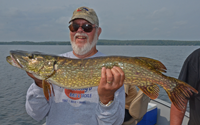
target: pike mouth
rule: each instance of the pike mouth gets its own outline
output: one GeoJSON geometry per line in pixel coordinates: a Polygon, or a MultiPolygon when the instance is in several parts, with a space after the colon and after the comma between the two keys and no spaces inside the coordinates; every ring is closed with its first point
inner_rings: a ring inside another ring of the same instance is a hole
{"type": "Polygon", "coordinates": [[[18,60],[17,62],[18,58],[17,60],[11,53],[11,56],[10,56],[12,60],[16,67],[23,68],[21,64],[20,64],[18,60]]]}

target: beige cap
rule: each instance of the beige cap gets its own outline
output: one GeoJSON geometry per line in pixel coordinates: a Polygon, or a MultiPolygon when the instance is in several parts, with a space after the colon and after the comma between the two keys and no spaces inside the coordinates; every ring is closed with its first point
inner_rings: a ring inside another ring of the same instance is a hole
{"type": "Polygon", "coordinates": [[[75,19],[80,18],[84,19],[90,22],[91,23],[96,25],[99,26],[99,21],[97,16],[94,10],[87,7],[80,7],[76,9],[73,13],[73,15],[70,21],[69,22],[69,23],[75,19]]]}

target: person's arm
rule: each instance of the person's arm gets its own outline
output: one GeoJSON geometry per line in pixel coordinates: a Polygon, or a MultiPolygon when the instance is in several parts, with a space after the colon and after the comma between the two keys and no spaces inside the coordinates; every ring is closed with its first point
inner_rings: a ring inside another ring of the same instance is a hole
{"type": "Polygon", "coordinates": [[[38,121],[43,120],[41,119],[45,118],[49,111],[50,107],[49,101],[47,101],[43,93],[42,85],[42,81],[35,78],[32,74],[28,73],[27,73],[30,77],[34,79],[34,81],[36,82],[32,83],[27,92],[26,99],[26,103],[25,105],[27,113],[34,119],[38,121]]]}
{"type": "Polygon", "coordinates": [[[186,108],[182,111],[180,111],[172,104],[174,103],[171,104],[170,115],[170,125],[182,125],[182,123],[185,113],[187,105],[188,100],[186,100],[184,105],[185,107],[186,108]]]}
{"type": "Polygon", "coordinates": [[[40,80],[34,77],[34,75],[28,72],[26,72],[28,76],[32,78],[37,86],[41,88],[42,88],[42,80],[40,80]]]}
{"type": "Polygon", "coordinates": [[[122,124],[124,120],[125,104],[125,94],[123,84],[125,77],[123,72],[119,67],[115,67],[111,69],[112,70],[108,69],[102,68],[102,72],[100,84],[98,87],[99,101],[99,105],[97,106],[97,110],[96,112],[98,123],[102,125],[120,125],[122,124]],[[113,99],[113,102],[108,106],[104,106],[110,101],[112,101],[113,99]],[[111,83],[108,82],[112,81],[111,82],[111,83]],[[102,102],[103,104],[103,105],[101,104],[102,102]]]}
{"type": "MultiPolygon", "coordinates": [[[[194,52],[190,54],[184,62],[184,63],[181,69],[178,79],[183,81],[192,86],[193,88],[194,86],[199,80],[199,75],[198,68],[199,70],[198,66],[199,68],[198,57],[199,59],[198,53],[195,52],[194,54],[194,52]]],[[[173,104],[171,105],[170,116],[170,125],[181,125],[184,117],[187,106],[188,100],[186,100],[186,102],[184,104],[185,108],[182,112],[177,109],[176,108],[173,104]]]]}

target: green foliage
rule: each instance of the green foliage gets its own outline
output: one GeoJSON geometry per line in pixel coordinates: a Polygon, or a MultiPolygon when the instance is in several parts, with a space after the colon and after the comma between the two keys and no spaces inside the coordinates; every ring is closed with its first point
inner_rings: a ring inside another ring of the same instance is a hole
{"type": "Polygon", "coordinates": [[[99,40],[98,45],[154,45],[152,46],[159,45],[200,45],[200,41],[185,41],[169,40],[99,40]]]}
{"type": "MultiPolygon", "coordinates": [[[[163,44],[164,46],[169,45],[175,46],[180,45],[180,46],[183,45],[189,45],[191,46],[200,45],[200,41],[186,41],[170,40],[99,40],[97,44],[98,45],[153,45],[151,46],[160,45],[162,46],[163,44]]],[[[0,42],[0,45],[71,45],[69,41],[52,41],[40,42],[24,41],[14,41],[10,42],[0,42]]]]}
{"type": "Polygon", "coordinates": [[[70,42],[63,42],[65,41],[61,42],[52,41],[42,42],[38,42],[24,41],[14,41],[10,42],[0,42],[0,45],[71,45],[70,42]]]}

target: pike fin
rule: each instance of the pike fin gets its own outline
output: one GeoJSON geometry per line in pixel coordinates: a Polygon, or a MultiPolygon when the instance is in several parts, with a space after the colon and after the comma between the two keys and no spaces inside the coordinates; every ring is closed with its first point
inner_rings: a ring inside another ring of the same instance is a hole
{"type": "Polygon", "coordinates": [[[167,69],[164,64],[163,65],[160,61],[153,59],[145,57],[137,57],[140,59],[144,61],[148,64],[150,65],[157,70],[161,72],[166,72],[167,69]]]}
{"type": "Polygon", "coordinates": [[[165,90],[167,93],[171,101],[175,106],[178,110],[182,111],[185,107],[184,108],[184,104],[186,100],[186,99],[191,98],[189,97],[193,94],[192,92],[196,93],[196,94],[199,92],[188,84],[180,80],[170,77],[167,77],[172,81],[177,83],[176,87],[171,91],[165,90]]]}
{"type": "Polygon", "coordinates": [[[156,84],[152,84],[150,85],[143,86],[139,86],[137,87],[143,91],[143,93],[144,93],[152,99],[156,99],[158,97],[160,89],[159,88],[156,84]]]}
{"type": "MultiPolygon", "coordinates": [[[[45,81],[47,80],[42,80],[42,85],[45,98],[49,101],[49,94],[51,97],[51,87],[49,83],[47,82],[45,81]]],[[[53,92],[53,87],[52,90],[53,92]]],[[[55,96],[54,92],[53,93],[55,96]]]]}
{"type": "Polygon", "coordinates": [[[54,69],[53,73],[48,76],[48,77],[43,80],[42,81],[42,85],[45,98],[49,101],[49,94],[50,96],[51,98],[51,94],[52,92],[55,97],[55,95],[52,84],[47,82],[46,80],[55,74],[57,69],[57,63],[55,60],[53,66],[54,68],[54,69]],[[52,90],[51,92],[51,88],[52,86],[52,90]]]}

